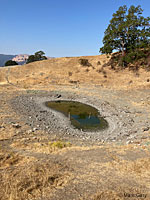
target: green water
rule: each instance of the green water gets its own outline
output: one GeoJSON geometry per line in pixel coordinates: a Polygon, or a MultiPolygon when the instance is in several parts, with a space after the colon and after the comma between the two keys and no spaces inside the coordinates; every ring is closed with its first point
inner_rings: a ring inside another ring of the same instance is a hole
{"type": "Polygon", "coordinates": [[[76,128],[81,129],[84,131],[92,131],[103,130],[107,128],[108,128],[108,123],[105,119],[101,117],[97,109],[91,106],[79,102],[71,101],[50,101],[45,103],[47,107],[48,107],[56,111],[58,111],[62,113],[67,117],[70,119],[72,125],[76,128]]]}

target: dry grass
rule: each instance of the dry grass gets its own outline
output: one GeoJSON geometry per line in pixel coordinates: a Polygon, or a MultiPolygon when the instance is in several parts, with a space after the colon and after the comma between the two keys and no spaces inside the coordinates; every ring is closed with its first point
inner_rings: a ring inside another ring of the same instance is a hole
{"type": "MultiPolygon", "coordinates": [[[[123,175],[131,174],[131,173],[140,178],[141,177],[150,177],[150,158],[141,158],[143,159],[138,159],[135,161],[130,162],[132,161],[115,161],[111,163],[112,166],[111,167],[116,169],[117,171],[121,171],[119,172],[125,174],[123,175]]],[[[150,183],[147,183],[147,186],[150,186],[150,183]]]]}
{"type": "Polygon", "coordinates": [[[61,170],[62,170],[62,166],[58,164],[53,163],[49,162],[43,163],[33,162],[21,167],[15,167],[11,168],[2,171],[4,172],[0,174],[0,189],[1,187],[0,195],[0,199],[3,200],[17,200],[34,199],[38,199],[38,197],[43,197],[46,195],[50,194],[55,187],[61,187],[68,182],[68,174],[64,174],[61,170]]]}
{"type": "Polygon", "coordinates": [[[54,161],[48,160],[42,160],[38,161],[38,160],[32,157],[23,157],[16,153],[3,151],[1,149],[0,158],[0,199],[3,200],[19,200],[36,199],[36,200],[40,197],[44,197],[45,195],[50,196],[50,195],[54,188],[58,187],[62,187],[68,182],[70,175],[66,166],[60,163],[55,163],[54,161]]]}
{"type": "Polygon", "coordinates": [[[92,198],[87,197],[89,198],[87,199],[94,200],[132,200],[130,199],[135,200],[140,199],[149,200],[149,196],[146,191],[141,188],[142,189],[138,189],[133,187],[129,187],[125,189],[126,188],[117,187],[119,188],[115,188],[115,190],[112,190],[108,189],[108,190],[97,191],[97,193],[90,197],[92,198]]]}
{"type": "Polygon", "coordinates": [[[91,197],[91,200],[124,200],[124,198],[120,196],[123,196],[119,194],[114,191],[110,190],[106,190],[108,191],[100,191],[96,193],[96,194],[91,197]]]}
{"type": "Polygon", "coordinates": [[[72,145],[70,142],[61,141],[57,141],[43,142],[42,143],[40,142],[29,143],[28,141],[28,143],[24,143],[20,141],[16,142],[14,142],[11,146],[12,148],[20,150],[29,150],[31,152],[42,153],[46,154],[57,153],[58,151],[62,151],[63,148],[64,150],[64,148],[68,150],[72,145]]]}
{"type": "Polygon", "coordinates": [[[136,74],[128,69],[126,69],[123,71],[118,71],[117,73],[108,66],[104,67],[104,69],[99,71],[100,65],[97,65],[97,63],[101,63],[101,66],[109,60],[106,55],[101,55],[97,56],[87,56],[83,57],[63,58],[57,58],[49,60],[31,63],[26,65],[13,67],[9,69],[9,74],[8,72],[8,68],[0,68],[0,81],[1,85],[8,84],[6,78],[8,75],[9,82],[13,84],[20,89],[29,89],[37,87],[37,85],[40,87],[48,87],[53,84],[59,85],[57,84],[66,85],[74,85],[74,83],[78,83],[78,85],[86,84],[95,85],[93,84],[101,85],[106,88],[121,89],[130,89],[140,87],[150,87],[150,83],[146,81],[148,80],[150,72],[146,72],[143,68],[138,71],[139,76],[136,76],[136,74]],[[80,65],[79,60],[81,59],[87,59],[89,63],[91,63],[92,67],[88,67],[88,74],[85,68],[80,65]],[[106,74],[102,74],[104,70],[106,74]],[[71,68],[71,73],[69,72],[71,68]],[[107,73],[107,78],[106,76],[107,73]],[[71,76],[71,81],[70,79],[71,76]]]}

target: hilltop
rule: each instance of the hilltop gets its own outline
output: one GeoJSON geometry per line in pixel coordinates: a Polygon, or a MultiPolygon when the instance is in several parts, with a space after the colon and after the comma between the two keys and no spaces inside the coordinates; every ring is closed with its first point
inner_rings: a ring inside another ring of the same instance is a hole
{"type": "Polygon", "coordinates": [[[113,70],[112,67],[106,64],[111,59],[104,55],[99,55],[97,56],[71,57],[55,58],[48,60],[43,61],[35,62],[21,66],[10,67],[2,68],[0,70],[0,84],[7,84],[7,82],[23,88],[30,88],[36,86],[46,86],[51,84],[74,85],[78,86],[83,85],[98,85],[104,87],[112,88],[117,89],[126,89],[140,87],[138,88],[145,87],[149,87],[150,83],[149,82],[149,74],[144,68],[140,68],[136,71],[134,67],[129,68],[121,70],[122,69],[113,70]],[[87,60],[88,64],[82,65],[80,59],[87,60]]]}

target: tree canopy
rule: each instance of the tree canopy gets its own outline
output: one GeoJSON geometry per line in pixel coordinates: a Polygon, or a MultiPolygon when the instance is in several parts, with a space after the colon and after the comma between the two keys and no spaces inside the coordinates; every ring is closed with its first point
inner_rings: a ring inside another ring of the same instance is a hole
{"type": "Polygon", "coordinates": [[[46,60],[47,58],[48,57],[44,56],[46,54],[42,51],[40,51],[36,52],[34,55],[30,55],[27,60],[26,62],[27,64],[33,62],[42,60],[46,60]]]}
{"type": "Polygon", "coordinates": [[[150,17],[146,18],[142,16],[143,11],[140,5],[136,7],[132,5],[128,10],[126,5],[123,6],[120,6],[118,10],[114,13],[112,18],[107,28],[104,33],[103,43],[103,47],[100,48],[100,52],[108,54],[113,52],[114,50],[122,53],[122,57],[129,53],[134,52],[141,49],[150,48],[150,17]]]}
{"type": "Polygon", "coordinates": [[[17,65],[19,64],[15,61],[9,60],[5,62],[5,66],[10,66],[17,65]]]}

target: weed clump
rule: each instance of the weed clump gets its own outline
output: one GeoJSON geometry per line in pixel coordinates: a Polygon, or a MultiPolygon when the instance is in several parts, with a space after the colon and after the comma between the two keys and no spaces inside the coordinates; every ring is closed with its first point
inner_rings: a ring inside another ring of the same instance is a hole
{"type": "Polygon", "coordinates": [[[79,83],[78,79],[77,81],[71,80],[70,79],[69,83],[74,84],[78,84],[79,83]]]}
{"type": "Polygon", "coordinates": [[[71,76],[72,76],[73,73],[72,72],[68,72],[68,75],[71,76]]]}
{"type": "Polygon", "coordinates": [[[97,65],[101,65],[101,62],[99,61],[98,60],[97,65]]]}
{"type": "Polygon", "coordinates": [[[89,63],[88,59],[79,59],[79,61],[80,65],[84,66],[88,66],[88,67],[92,66],[91,63],[89,63]]]}
{"type": "Polygon", "coordinates": [[[55,149],[61,149],[66,147],[70,147],[71,145],[71,143],[69,142],[57,141],[53,141],[55,142],[49,142],[49,144],[50,148],[55,149]]]}

